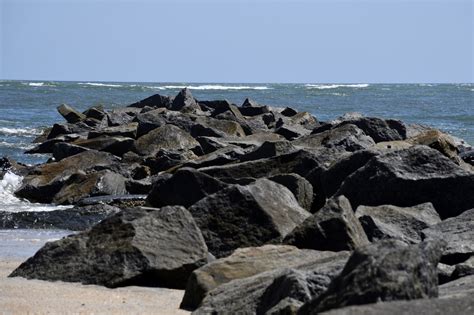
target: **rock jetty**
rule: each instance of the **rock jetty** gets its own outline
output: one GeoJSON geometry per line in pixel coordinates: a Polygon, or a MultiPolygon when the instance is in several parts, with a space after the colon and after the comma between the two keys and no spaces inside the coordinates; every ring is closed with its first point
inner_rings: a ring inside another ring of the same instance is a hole
{"type": "Polygon", "coordinates": [[[51,154],[48,163],[26,167],[7,158],[0,159],[0,169],[22,175],[23,183],[14,194],[29,201],[74,206],[68,209],[49,212],[10,213],[0,212],[0,228],[59,228],[80,232],[47,244],[15,270],[10,276],[53,281],[59,280],[115,287],[134,285],[185,289],[181,307],[197,314],[314,314],[322,312],[333,314],[399,314],[442,313],[471,314],[474,304],[474,168],[469,145],[438,130],[396,120],[347,114],[333,121],[320,121],[309,112],[299,112],[292,107],[278,108],[246,99],[240,107],[226,100],[197,101],[187,88],[175,96],[154,95],[126,107],[108,110],[95,106],[82,113],[67,105],[57,107],[66,122],[55,124],[36,140],[37,146],[25,153],[51,154]]]}

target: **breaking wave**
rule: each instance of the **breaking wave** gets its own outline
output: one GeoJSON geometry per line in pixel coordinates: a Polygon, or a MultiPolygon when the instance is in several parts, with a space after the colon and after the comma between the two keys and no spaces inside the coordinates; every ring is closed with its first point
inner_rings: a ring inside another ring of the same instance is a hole
{"type": "Polygon", "coordinates": [[[172,89],[182,89],[187,88],[193,90],[265,90],[272,89],[266,86],[242,86],[212,85],[199,85],[195,86],[191,85],[168,85],[166,86],[146,86],[149,88],[157,89],[161,90],[172,89]]]}
{"type": "Polygon", "coordinates": [[[307,84],[304,86],[308,89],[317,89],[321,90],[326,89],[348,88],[365,88],[369,86],[369,84],[307,84]]]}
{"type": "Polygon", "coordinates": [[[98,87],[123,87],[123,85],[115,84],[98,83],[90,82],[86,82],[84,83],[82,82],[77,84],[82,85],[84,85],[98,87]]]}
{"type": "Polygon", "coordinates": [[[24,150],[29,150],[34,148],[35,146],[34,144],[30,143],[13,143],[2,141],[0,141],[0,147],[12,148],[24,150]]]}
{"type": "Polygon", "coordinates": [[[42,131],[41,129],[33,128],[16,128],[0,127],[0,134],[5,135],[17,135],[22,136],[29,135],[33,136],[34,135],[41,135],[42,131]]]}

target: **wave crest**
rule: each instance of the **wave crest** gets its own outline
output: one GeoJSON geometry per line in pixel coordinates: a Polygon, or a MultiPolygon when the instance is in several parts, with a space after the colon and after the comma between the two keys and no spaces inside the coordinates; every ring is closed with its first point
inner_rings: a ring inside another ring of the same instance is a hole
{"type": "Polygon", "coordinates": [[[191,85],[168,85],[164,86],[146,86],[146,87],[154,89],[164,90],[169,89],[182,89],[187,88],[193,90],[267,90],[272,88],[265,86],[241,86],[235,85],[237,86],[217,85],[199,85],[195,86],[191,85]]]}
{"type": "Polygon", "coordinates": [[[304,86],[308,89],[321,89],[319,90],[328,89],[347,88],[365,88],[369,86],[369,84],[307,84],[304,86]]]}
{"type": "Polygon", "coordinates": [[[0,134],[7,135],[16,135],[23,136],[27,135],[34,136],[40,135],[42,134],[42,130],[35,128],[16,128],[0,127],[0,134]]]}
{"type": "Polygon", "coordinates": [[[115,84],[96,83],[93,82],[80,82],[79,85],[84,85],[98,87],[123,87],[123,85],[115,84]]]}

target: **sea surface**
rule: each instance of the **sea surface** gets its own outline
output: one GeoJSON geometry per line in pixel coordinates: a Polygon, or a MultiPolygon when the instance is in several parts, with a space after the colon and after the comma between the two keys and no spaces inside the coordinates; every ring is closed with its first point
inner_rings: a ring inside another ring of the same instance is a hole
{"type": "MultiPolygon", "coordinates": [[[[8,156],[22,163],[33,164],[46,162],[48,155],[25,155],[24,151],[34,147],[33,141],[44,128],[65,120],[55,111],[58,105],[66,103],[82,111],[94,105],[102,105],[108,109],[125,106],[154,94],[175,95],[184,87],[188,87],[198,100],[226,99],[239,105],[248,97],[260,103],[279,107],[290,106],[302,111],[309,111],[321,121],[332,120],[348,112],[359,112],[368,116],[400,119],[406,122],[423,124],[435,127],[465,140],[474,146],[474,84],[319,84],[246,84],[202,83],[135,83],[113,82],[67,82],[45,81],[0,81],[0,156],[8,156]]],[[[33,210],[46,211],[58,208],[53,206],[29,204],[15,197],[12,192],[21,185],[21,177],[9,173],[0,182],[0,211],[18,211],[33,210]]]]}

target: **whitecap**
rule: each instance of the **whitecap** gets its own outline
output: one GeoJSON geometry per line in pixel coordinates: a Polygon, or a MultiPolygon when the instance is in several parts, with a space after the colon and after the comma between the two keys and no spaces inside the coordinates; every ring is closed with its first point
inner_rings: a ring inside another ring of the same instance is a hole
{"type": "Polygon", "coordinates": [[[7,171],[4,176],[0,183],[0,210],[10,212],[33,211],[49,211],[61,209],[71,208],[73,206],[60,206],[44,204],[34,203],[19,198],[14,195],[14,192],[21,186],[23,178],[22,177],[11,172],[7,171]]]}
{"type": "Polygon", "coordinates": [[[23,142],[17,143],[13,143],[2,141],[0,141],[0,147],[15,148],[15,149],[26,150],[34,149],[35,145],[31,143],[21,143],[23,142]]]}
{"type": "Polygon", "coordinates": [[[97,87],[121,87],[124,85],[114,84],[96,83],[92,82],[84,82],[86,83],[80,82],[79,85],[85,85],[97,87]]]}
{"type": "Polygon", "coordinates": [[[191,90],[268,90],[272,88],[265,86],[251,86],[235,85],[231,86],[227,85],[167,85],[165,86],[145,86],[148,88],[163,90],[170,89],[182,89],[187,88],[191,90]]]}
{"type": "Polygon", "coordinates": [[[21,135],[19,136],[26,135],[40,135],[42,134],[42,130],[41,129],[33,128],[16,128],[0,127],[0,134],[7,135],[21,135]]]}
{"type": "Polygon", "coordinates": [[[51,83],[39,82],[30,82],[26,83],[21,83],[24,85],[34,87],[54,87],[55,85],[51,83]]]}
{"type": "Polygon", "coordinates": [[[307,84],[304,86],[308,89],[321,89],[319,90],[327,89],[346,88],[365,88],[369,86],[369,84],[307,84]]]}

